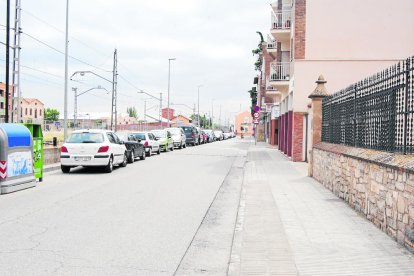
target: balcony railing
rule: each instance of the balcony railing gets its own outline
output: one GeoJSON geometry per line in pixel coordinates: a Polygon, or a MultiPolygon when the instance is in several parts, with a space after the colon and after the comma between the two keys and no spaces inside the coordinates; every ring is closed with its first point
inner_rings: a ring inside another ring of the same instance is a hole
{"type": "Polygon", "coordinates": [[[272,20],[272,29],[286,30],[291,28],[291,10],[289,9],[290,10],[286,10],[278,12],[271,12],[272,20]]]}
{"type": "Polygon", "coordinates": [[[288,62],[273,62],[269,65],[271,65],[270,72],[270,81],[274,81],[289,80],[290,78],[290,63],[288,62]]]}
{"type": "Polygon", "coordinates": [[[267,49],[277,49],[277,43],[275,39],[273,39],[269,34],[267,37],[267,49]]]}

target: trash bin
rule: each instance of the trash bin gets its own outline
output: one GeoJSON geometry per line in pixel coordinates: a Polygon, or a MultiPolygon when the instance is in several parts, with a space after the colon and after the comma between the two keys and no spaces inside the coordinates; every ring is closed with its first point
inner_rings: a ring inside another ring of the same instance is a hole
{"type": "Polygon", "coordinates": [[[43,179],[43,173],[44,155],[44,151],[43,138],[42,129],[40,124],[35,124],[28,123],[24,124],[29,130],[33,139],[33,143],[34,165],[34,172],[35,178],[39,180],[41,182],[43,179]]]}
{"type": "Polygon", "coordinates": [[[36,179],[34,175],[33,162],[33,142],[30,131],[24,126],[20,124],[0,124],[0,193],[5,194],[36,186],[36,179]]]}

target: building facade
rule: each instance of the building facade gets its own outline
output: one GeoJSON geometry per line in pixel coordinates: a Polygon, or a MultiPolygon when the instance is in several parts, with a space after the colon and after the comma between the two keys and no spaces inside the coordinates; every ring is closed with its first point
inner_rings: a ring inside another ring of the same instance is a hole
{"type": "Polygon", "coordinates": [[[245,111],[240,113],[235,116],[235,127],[234,132],[239,136],[242,134],[247,137],[248,136],[252,136],[254,132],[253,131],[253,119],[250,111],[245,111]]]}
{"type": "MultiPolygon", "coordinates": [[[[6,107],[6,84],[1,82],[0,83],[0,122],[4,122],[5,121],[6,107]]],[[[11,94],[13,90],[12,91],[12,86],[9,86],[9,118],[11,118],[11,98],[12,100],[11,94]]]]}
{"type": "Polygon", "coordinates": [[[22,98],[21,101],[21,118],[20,122],[29,123],[35,123],[43,125],[44,123],[44,105],[40,100],[33,98],[22,98]]]}
{"type": "Polygon", "coordinates": [[[308,112],[310,101],[308,97],[315,87],[315,81],[321,73],[328,82],[327,86],[329,91],[337,91],[344,87],[410,56],[414,53],[414,17],[410,15],[414,9],[414,0],[398,0],[391,2],[387,0],[368,1],[350,0],[345,1],[317,0],[279,0],[271,5],[271,26],[268,40],[263,46],[263,67],[258,83],[258,102],[264,111],[262,121],[269,129],[267,135],[268,142],[277,142],[279,150],[296,161],[303,161],[307,159],[306,144],[309,144],[309,130],[312,126],[312,122],[308,120],[308,112]],[[278,106],[279,112],[273,112],[277,119],[271,117],[270,107],[278,106]]]}

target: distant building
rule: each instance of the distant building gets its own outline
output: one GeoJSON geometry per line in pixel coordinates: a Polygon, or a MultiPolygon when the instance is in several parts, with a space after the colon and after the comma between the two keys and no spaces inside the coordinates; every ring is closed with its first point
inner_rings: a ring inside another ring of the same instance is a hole
{"type": "Polygon", "coordinates": [[[21,101],[21,121],[25,123],[35,123],[43,125],[44,121],[44,103],[39,100],[35,98],[22,98],[21,101]]]}
{"type": "Polygon", "coordinates": [[[238,133],[237,134],[239,137],[242,132],[244,136],[252,136],[253,134],[253,125],[252,123],[253,119],[250,111],[245,111],[236,115],[235,120],[235,127],[234,131],[238,133]]]}
{"type": "MultiPolygon", "coordinates": [[[[0,82],[0,122],[4,122],[5,118],[6,108],[6,102],[5,104],[6,96],[5,98],[6,91],[6,87],[5,83],[0,82]]],[[[13,90],[12,86],[9,85],[9,115],[12,115],[11,114],[11,98],[12,100],[11,94],[13,90]]],[[[9,116],[10,119],[11,116],[9,116]]]]}
{"type": "Polygon", "coordinates": [[[186,117],[182,115],[180,115],[173,117],[171,120],[171,126],[174,127],[183,125],[187,125],[191,123],[192,120],[191,119],[186,117]]]}

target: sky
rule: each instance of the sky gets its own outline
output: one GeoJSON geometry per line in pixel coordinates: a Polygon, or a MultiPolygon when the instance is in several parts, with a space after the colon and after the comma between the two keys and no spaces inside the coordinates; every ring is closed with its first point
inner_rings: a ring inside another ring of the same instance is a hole
{"type": "MultiPolygon", "coordinates": [[[[187,106],[193,107],[197,102],[198,87],[200,84],[200,113],[209,115],[211,111],[218,122],[221,108],[221,122],[232,117],[241,110],[247,110],[250,104],[250,99],[247,92],[253,85],[255,59],[250,51],[258,45],[259,37],[256,31],[268,32],[270,27],[270,1],[246,0],[159,0],[155,1],[143,0],[70,0],[69,19],[69,76],[76,71],[89,70],[108,79],[112,79],[113,53],[116,47],[118,54],[118,112],[126,112],[127,107],[135,106],[142,119],[144,101],[147,100],[148,114],[157,114],[158,102],[136,91],[143,90],[158,97],[163,92],[163,106],[167,105],[168,75],[168,58],[176,58],[171,64],[170,103],[177,104],[173,106],[179,114],[188,115],[193,112],[187,106]]],[[[21,88],[23,97],[38,98],[43,101],[46,107],[57,108],[63,113],[64,99],[64,78],[65,14],[66,0],[22,0],[21,73],[21,88]]],[[[95,89],[78,98],[78,113],[111,111],[111,94],[104,90],[95,89]]],[[[68,112],[73,114],[74,94],[71,87],[76,87],[80,93],[94,87],[101,86],[111,91],[111,83],[87,73],[84,77],[77,75],[69,83],[68,112]]],[[[0,0],[0,42],[6,42],[6,0],[0,0]]],[[[0,81],[5,83],[5,47],[0,43],[0,81]]],[[[15,0],[11,0],[13,9],[15,0]]]]}

